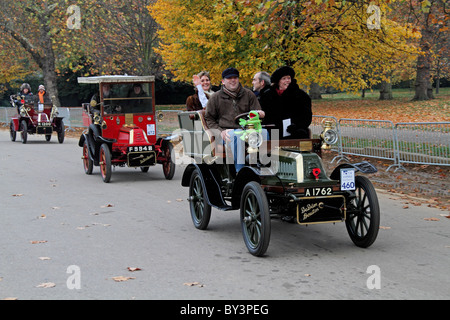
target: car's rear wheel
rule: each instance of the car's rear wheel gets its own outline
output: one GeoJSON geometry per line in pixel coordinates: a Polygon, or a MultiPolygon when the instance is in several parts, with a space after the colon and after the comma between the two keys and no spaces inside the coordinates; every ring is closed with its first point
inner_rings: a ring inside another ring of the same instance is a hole
{"type": "Polygon", "coordinates": [[[356,187],[355,194],[355,198],[352,198],[348,206],[348,211],[346,221],[346,227],[351,239],[356,246],[366,248],[373,244],[373,243],[377,237],[380,221],[380,212],[378,200],[376,192],[372,184],[369,179],[363,176],[355,176],[355,183],[356,187]]]}
{"type": "Polygon", "coordinates": [[[107,144],[103,143],[101,146],[100,151],[99,161],[101,174],[102,178],[105,183],[108,183],[110,180],[112,172],[111,169],[111,153],[109,148],[107,144]]]}
{"type": "Polygon", "coordinates": [[[202,230],[206,229],[209,223],[211,214],[211,207],[208,203],[206,197],[206,191],[202,183],[202,178],[197,168],[192,174],[190,181],[189,194],[190,210],[193,223],[196,228],[202,230]]]}
{"type": "Polygon", "coordinates": [[[27,140],[28,130],[28,126],[26,121],[24,120],[22,120],[21,123],[21,139],[23,144],[26,144],[27,140]]]}
{"type": "Polygon", "coordinates": [[[251,181],[244,187],[241,198],[240,211],[241,224],[244,240],[248,250],[252,255],[261,256],[265,253],[269,245],[271,229],[269,208],[267,198],[261,187],[257,182],[251,181]]]}
{"type": "Polygon", "coordinates": [[[167,143],[163,151],[164,152],[165,160],[162,164],[163,168],[163,172],[165,177],[167,180],[171,180],[173,178],[175,171],[175,155],[173,151],[173,146],[171,142],[167,143]]]}
{"type": "Polygon", "coordinates": [[[12,120],[10,123],[10,138],[12,142],[13,140],[13,143],[16,139],[16,131],[14,129],[14,124],[12,120]]]}
{"type": "Polygon", "coordinates": [[[90,158],[89,153],[87,141],[85,139],[83,146],[83,165],[85,173],[89,175],[92,174],[93,168],[93,160],[90,158]]]}

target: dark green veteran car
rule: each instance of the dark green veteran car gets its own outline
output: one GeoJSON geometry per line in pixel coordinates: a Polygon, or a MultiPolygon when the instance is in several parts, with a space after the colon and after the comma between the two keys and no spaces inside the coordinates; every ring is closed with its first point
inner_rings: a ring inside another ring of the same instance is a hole
{"type": "Polygon", "coordinates": [[[240,209],[240,218],[244,240],[249,252],[256,256],[264,255],[269,245],[271,230],[271,219],[277,218],[303,225],[326,223],[344,222],[351,239],[357,246],[366,248],[373,244],[378,234],[380,216],[378,200],[374,187],[368,178],[359,174],[376,172],[376,168],[367,162],[352,164],[346,163],[338,165],[329,176],[325,172],[321,157],[322,150],[337,142],[337,133],[325,123],[320,138],[312,139],[291,140],[273,139],[266,141],[262,137],[260,124],[252,112],[238,116],[235,121],[242,126],[241,139],[245,140],[245,166],[237,172],[227,145],[220,141],[220,136],[207,128],[203,110],[192,112],[182,112],[178,115],[183,141],[184,154],[192,158],[192,162],[186,167],[182,179],[181,185],[189,188],[189,203],[192,219],[195,227],[202,230],[208,227],[212,207],[225,211],[240,209]]]}

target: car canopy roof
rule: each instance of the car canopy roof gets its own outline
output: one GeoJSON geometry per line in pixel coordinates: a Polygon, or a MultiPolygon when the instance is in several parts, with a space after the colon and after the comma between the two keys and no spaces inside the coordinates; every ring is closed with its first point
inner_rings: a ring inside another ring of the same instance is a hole
{"type": "Polygon", "coordinates": [[[106,76],[81,77],[77,77],[78,83],[87,84],[113,83],[122,83],[127,82],[125,83],[147,82],[154,82],[156,77],[152,76],[139,76],[117,75],[108,75],[106,76]]]}

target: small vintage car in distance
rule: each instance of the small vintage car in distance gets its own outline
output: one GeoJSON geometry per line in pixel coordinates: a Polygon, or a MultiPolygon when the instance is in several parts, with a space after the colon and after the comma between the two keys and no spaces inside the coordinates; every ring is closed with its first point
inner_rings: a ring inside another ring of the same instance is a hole
{"type": "Polygon", "coordinates": [[[158,137],[156,128],[155,109],[155,99],[154,76],[134,76],[118,75],[113,76],[79,77],[77,83],[98,85],[99,91],[88,103],[83,103],[83,122],[87,128],[82,134],[79,141],[79,146],[83,148],[82,154],[83,166],[86,174],[91,175],[94,165],[100,167],[101,177],[105,183],[110,181],[112,173],[112,166],[125,166],[139,168],[143,172],[147,172],[152,165],[161,164],[165,178],[169,180],[173,178],[175,170],[175,156],[170,138],[158,137]]]}
{"type": "Polygon", "coordinates": [[[272,139],[264,142],[260,134],[261,124],[257,124],[256,113],[243,114],[236,117],[243,130],[241,137],[246,143],[245,165],[237,173],[232,157],[230,163],[229,150],[220,139],[220,134],[213,134],[206,124],[203,110],[192,112],[182,112],[178,114],[183,142],[184,154],[192,158],[193,162],[187,166],[183,174],[181,184],[189,189],[188,199],[192,221],[195,227],[202,230],[207,228],[210,221],[212,207],[222,211],[240,210],[240,221],[245,245],[251,254],[257,256],[264,255],[269,245],[271,233],[271,218],[277,218],[303,225],[344,222],[349,235],[356,246],[367,248],[376,240],[379,227],[380,213],[377,195],[373,186],[367,177],[356,173],[369,173],[376,172],[376,168],[367,162],[354,164],[346,163],[338,165],[329,176],[325,171],[321,158],[322,148],[328,148],[337,141],[337,132],[330,128],[326,121],[322,123],[324,129],[319,138],[292,140],[272,139]]]}
{"type": "Polygon", "coordinates": [[[17,114],[12,117],[10,124],[10,137],[11,141],[15,142],[17,132],[20,132],[22,144],[27,143],[28,138],[28,134],[32,134],[45,135],[46,141],[50,141],[53,132],[57,133],[58,140],[59,144],[64,142],[65,134],[65,126],[63,121],[63,117],[59,117],[57,107],[51,104],[44,104],[35,101],[32,96],[11,95],[10,100],[11,106],[17,109],[17,114]]]}

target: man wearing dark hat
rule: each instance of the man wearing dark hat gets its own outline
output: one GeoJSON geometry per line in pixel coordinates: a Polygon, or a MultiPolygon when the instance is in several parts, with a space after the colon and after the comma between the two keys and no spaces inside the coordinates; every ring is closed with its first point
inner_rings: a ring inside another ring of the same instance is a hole
{"type": "Polygon", "coordinates": [[[244,164],[245,145],[241,144],[242,140],[234,134],[234,129],[240,129],[240,127],[235,121],[235,117],[243,113],[249,112],[252,110],[257,110],[259,114],[260,118],[264,118],[264,114],[256,96],[252,91],[243,87],[239,81],[239,71],[234,68],[227,68],[222,73],[222,88],[209,98],[206,110],[205,119],[209,129],[216,130],[219,132],[221,137],[224,142],[231,141],[235,142],[233,151],[236,169],[237,172],[244,164]]]}
{"type": "Polygon", "coordinates": [[[279,135],[280,139],[304,139],[309,138],[309,130],[308,128],[311,123],[312,119],[311,100],[308,94],[299,88],[295,79],[295,71],[290,67],[284,66],[279,68],[272,74],[271,79],[272,84],[271,88],[260,97],[260,103],[266,114],[264,124],[274,124],[279,131],[279,135]]]}

